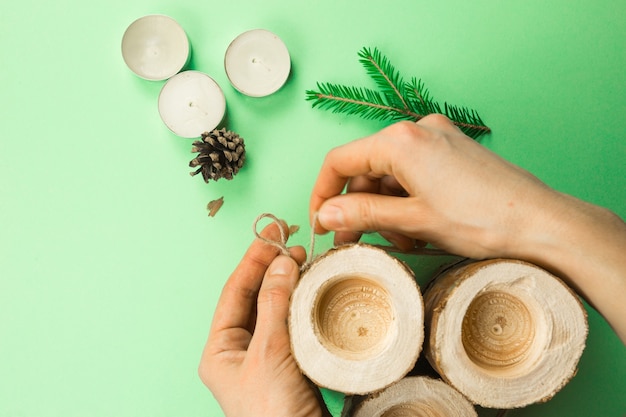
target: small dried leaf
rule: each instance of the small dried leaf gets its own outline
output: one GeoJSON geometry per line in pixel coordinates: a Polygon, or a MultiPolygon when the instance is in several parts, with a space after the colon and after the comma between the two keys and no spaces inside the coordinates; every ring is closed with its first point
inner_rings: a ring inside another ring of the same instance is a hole
{"type": "Polygon", "coordinates": [[[294,234],[299,231],[300,227],[297,225],[293,225],[289,226],[289,235],[292,236],[294,234]]]}
{"type": "Polygon", "coordinates": [[[223,196],[219,198],[220,199],[210,201],[207,205],[207,210],[209,211],[208,216],[210,217],[214,217],[222,206],[224,201],[224,197],[223,196]]]}

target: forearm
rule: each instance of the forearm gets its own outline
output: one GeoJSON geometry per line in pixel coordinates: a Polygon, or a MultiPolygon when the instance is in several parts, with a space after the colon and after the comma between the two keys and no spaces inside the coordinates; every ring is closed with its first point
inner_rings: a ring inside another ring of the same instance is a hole
{"type": "Polygon", "coordinates": [[[557,193],[553,196],[553,202],[543,212],[537,215],[537,221],[529,234],[521,256],[551,271],[562,278],[607,320],[622,341],[626,344],[626,223],[609,210],[587,203],[567,195],[557,193]]]}

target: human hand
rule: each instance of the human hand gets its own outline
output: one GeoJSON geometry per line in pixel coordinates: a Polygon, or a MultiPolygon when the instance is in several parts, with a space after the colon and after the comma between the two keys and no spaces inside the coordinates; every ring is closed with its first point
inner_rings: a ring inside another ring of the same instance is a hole
{"type": "MultiPolygon", "coordinates": [[[[301,263],[306,258],[303,247],[290,248],[291,258],[283,255],[279,256],[276,248],[257,239],[250,247],[224,287],[215,311],[212,325],[199,367],[199,374],[203,382],[213,393],[227,417],[262,416],[274,417],[285,416],[322,416],[329,415],[319,395],[319,391],[303,377],[291,353],[287,322],[290,295],[299,277],[299,269],[295,260],[301,263]]],[[[277,225],[272,223],[261,232],[261,236],[271,240],[279,240],[280,235],[277,225]]]]}
{"type": "Polygon", "coordinates": [[[313,190],[310,205],[311,216],[318,211],[318,232],[336,231],[335,242],[340,243],[359,240],[360,231],[371,230],[378,231],[400,249],[408,250],[426,241],[453,253],[474,258],[502,256],[516,257],[520,244],[541,211],[543,204],[557,204],[558,194],[547,187],[531,174],[501,158],[465,135],[443,115],[430,115],[417,123],[399,122],[371,136],[347,144],[331,150],[326,157],[313,190]],[[339,196],[346,183],[347,193],[339,196]]]}
{"type": "Polygon", "coordinates": [[[373,135],[333,149],[327,155],[313,189],[310,204],[311,219],[317,214],[316,232],[336,231],[335,243],[357,241],[364,230],[378,231],[401,250],[409,250],[426,242],[452,253],[476,259],[501,257],[525,260],[545,268],[561,277],[603,315],[626,345],[626,304],[622,301],[626,290],[626,258],[623,253],[626,243],[626,223],[611,211],[553,190],[528,172],[506,161],[465,135],[443,115],[429,115],[416,123],[399,122],[373,135]],[[347,194],[340,194],[347,183],[347,194]]]}

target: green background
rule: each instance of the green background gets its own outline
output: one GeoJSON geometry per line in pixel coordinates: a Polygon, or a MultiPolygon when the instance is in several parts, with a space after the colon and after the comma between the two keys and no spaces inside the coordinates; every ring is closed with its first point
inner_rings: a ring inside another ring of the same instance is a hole
{"type": "MultiPolygon", "coordinates": [[[[481,142],[507,159],[529,170],[557,189],[607,207],[626,217],[626,102],[626,2],[622,0],[550,1],[451,0],[439,1],[402,0],[377,2],[339,0],[279,1],[117,0],[84,2],[76,0],[4,2],[0,12],[0,417],[105,416],[219,416],[223,413],[197,376],[197,365],[221,287],[253,238],[251,225],[258,213],[271,212],[303,227],[291,242],[308,246],[308,197],[323,157],[330,148],[377,131],[384,124],[312,109],[303,96],[318,80],[373,87],[357,60],[357,52],[364,46],[380,48],[405,77],[421,77],[436,99],[475,108],[494,132],[481,142]],[[245,137],[249,161],[234,180],[208,184],[188,175],[191,140],[176,137],[161,123],[156,106],[162,82],[143,81],[130,72],[121,58],[120,43],[125,28],[136,18],[153,13],[169,14],[185,28],[194,52],[189,68],[209,73],[221,86],[227,99],[228,127],[245,137]],[[256,27],[271,30],[283,38],[292,56],[292,74],[285,87],[270,97],[255,99],[240,95],[229,84],[222,66],[225,48],[239,33],[256,27]],[[207,216],[206,203],[223,195],[226,203],[214,219],[207,216]]],[[[590,334],[577,377],[550,402],[511,412],[509,416],[622,416],[626,414],[626,349],[599,315],[590,309],[590,334]]],[[[422,284],[441,260],[410,259],[422,284]]],[[[329,238],[319,239],[319,251],[330,247],[329,238]]]]}

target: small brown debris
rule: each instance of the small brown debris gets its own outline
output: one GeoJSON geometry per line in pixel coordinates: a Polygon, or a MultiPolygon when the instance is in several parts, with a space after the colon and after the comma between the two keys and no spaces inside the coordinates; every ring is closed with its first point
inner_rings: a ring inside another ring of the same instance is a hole
{"type": "Polygon", "coordinates": [[[223,196],[218,199],[210,201],[207,205],[207,210],[209,211],[208,216],[210,217],[214,217],[222,206],[224,201],[224,197],[223,196]]]}

